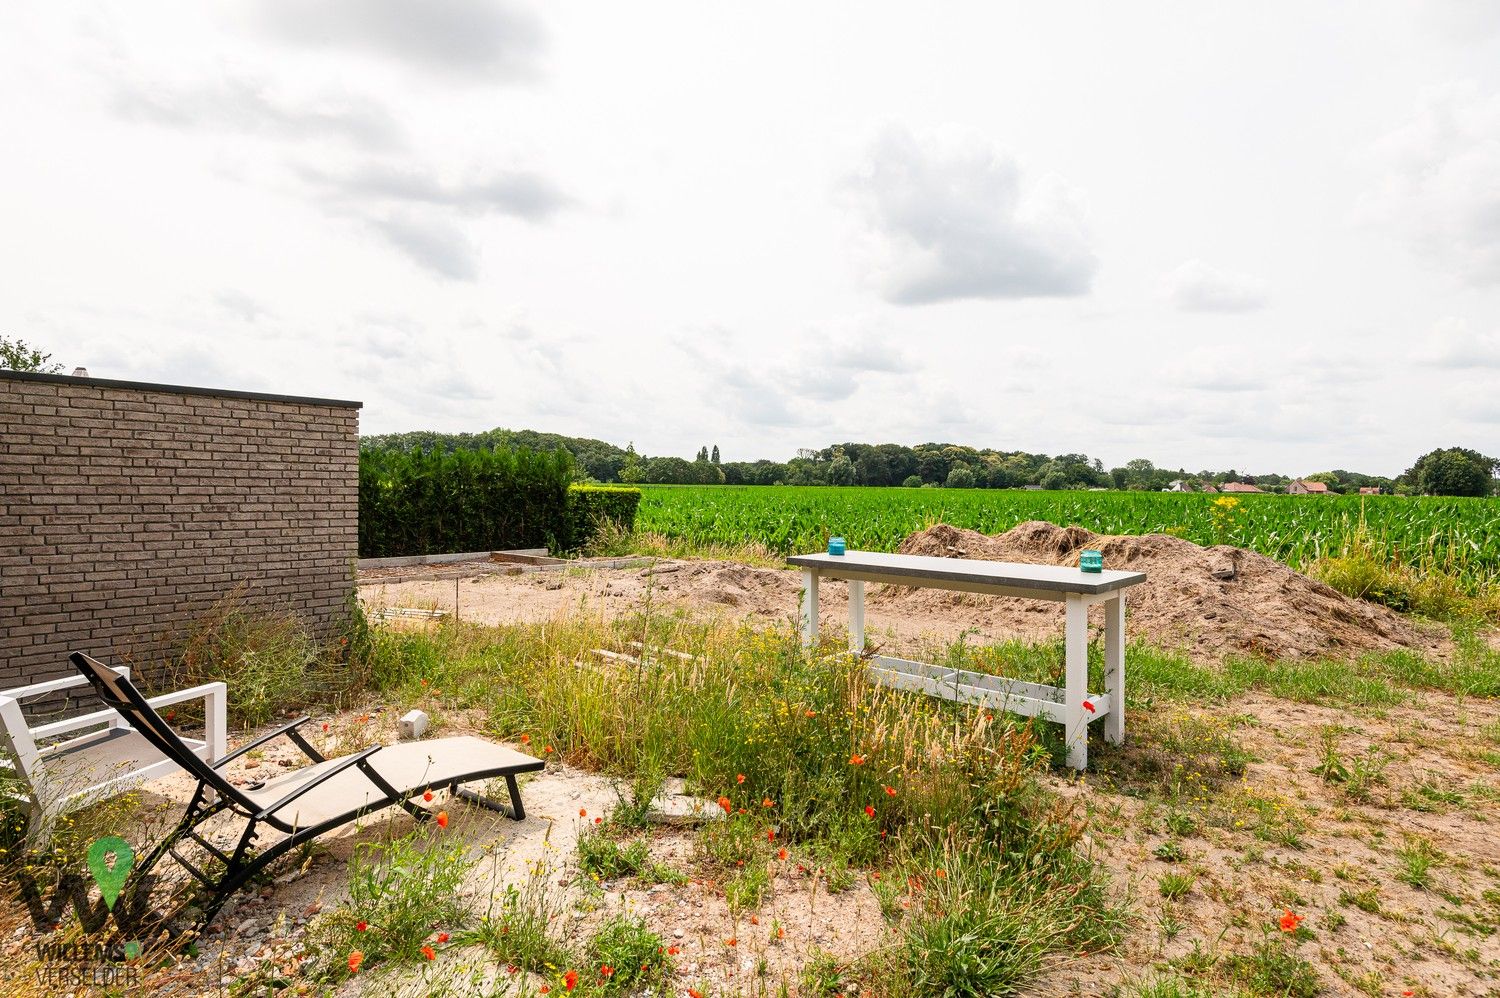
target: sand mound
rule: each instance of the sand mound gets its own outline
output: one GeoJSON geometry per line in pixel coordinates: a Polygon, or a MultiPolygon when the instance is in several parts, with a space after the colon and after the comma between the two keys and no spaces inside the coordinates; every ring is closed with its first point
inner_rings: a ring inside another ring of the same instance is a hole
{"type": "MultiPolygon", "coordinates": [[[[1270,658],[1350,657],[1364,652],[1408,648],[1426,652],[1442,651],[1446,640],[1384,607],[1348,597],[1261,554],[1230,546],[1204,547],[1171,535],[1103,536],[1075,526],[1064,528],[1045,522],[1027,521],[996,537],[940,524],[911,536],[900,546],[901,553],[1074,566],[1083,547],[1102,551],[1105,567],[1145,572],[1148,581],[1128,591],[1127,602],[1129,637],[1214,658],[1242,652],[1270,658]]],[[[1038,602],[891,586],[870,600],[908,613],[927,609],[947,616],[966,608],[976,622],[1002,629],[1011,617],[1021,631],[1033,631],[1037,622],[1038,602]]],[[[1060,630],[1062,611],[1059,605],[1050,607],[1060,630]]]]}

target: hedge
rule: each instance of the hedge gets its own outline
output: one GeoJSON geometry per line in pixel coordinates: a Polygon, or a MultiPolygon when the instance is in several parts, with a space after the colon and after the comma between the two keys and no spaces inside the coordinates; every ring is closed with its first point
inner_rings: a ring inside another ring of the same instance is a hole
{"type": "Polygon", "coordinates": [[[614,528],[627,532],[633,529],[637,509],[642,497],[642,490],[635,488],[574,485],[569,491],[568,514],[568,529],[565,546],[569,551],[582,547],[608,522],[614,528]]]}
{"type": "Polygon", "coordinates": [[[414,452],[360,452],[359,555],[366,558],[539,547],[557,552],[570,551],[585,545],[605,518],[629,531],[641,496],[639,490],[571,487],[572,457],[563,449],[551,453],[503,449],[482,451],[457,451],[446,454],[414,452]]]}

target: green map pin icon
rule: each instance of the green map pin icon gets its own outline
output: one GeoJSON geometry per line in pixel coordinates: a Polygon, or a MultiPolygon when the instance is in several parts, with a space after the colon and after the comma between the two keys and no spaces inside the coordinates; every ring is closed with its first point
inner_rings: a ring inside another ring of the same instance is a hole
{"type": "Polygon", "coordinates": [[[106,836],[92,843],[87,852],[87,864],[100,888],[102,896],[107,906],[111,910],[122,889],[132,867],[135,856],[129,844],[119,836],[106,836]]]}

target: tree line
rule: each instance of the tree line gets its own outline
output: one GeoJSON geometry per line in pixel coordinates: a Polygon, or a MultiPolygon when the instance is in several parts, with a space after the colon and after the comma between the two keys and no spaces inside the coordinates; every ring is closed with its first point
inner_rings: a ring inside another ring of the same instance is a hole
{"type": "MultiPolygon", "coordinates": [[[[818,485],[977,488],[1107,489],[1161,491],[1178,482],[1193,490],[1237,481],[1270,492],[1284,492],[1294,477],[1280,474],[1246,474],[1235,469],[1194,471],[1158,467],[1144,457],[1107,470],[1099,460],[1080,453],[1052,455],[941,443],[910,445],[848,442],[817,449],[801,449],[789,460],[722,461],[718,445],[704,445],[692,460],[674,456],[649,456],[602,441],[534,431],[497,429],[475,433],[447,434],[423,431],[363,437],[363,449],[449,453],[466,449],[521,448],[537,450],[565,449],[572,455],[578,480],[634,484],[818,485]]],[[[1356,493],[1362,488],[1378,487],[1385,493],[1482,496],[1496,494],[1500,462],[1467,448],[1443,448],[1425,454],[1396,479],[1341,469],[1300,476],[1304,481],[1323,481],[1333,493],[1356,493]]]]}

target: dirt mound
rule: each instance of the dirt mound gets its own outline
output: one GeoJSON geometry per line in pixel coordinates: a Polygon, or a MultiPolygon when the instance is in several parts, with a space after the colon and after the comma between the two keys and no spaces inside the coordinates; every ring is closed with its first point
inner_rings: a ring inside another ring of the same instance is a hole
{"type": "MultiPolygon", "coordinates": [[[[941,524],[907,537],[899,551],[909,554],[1076,566],[1081,548],[1101,550],[1105,568],[1146,572],[1148,581],[1127,591],[1129,637],[1214,658],[1242,652],[1272,658],[1350,657],[1364,652],[1405,648],[1436,652],[1444,650],[1445,638],[1421,629],[1389,609],[1348,597],[1261,554],[1230,546],[1203,547],[1172,535],[1104,536],[1074,526],[1064,527],[1032,520],[994,537],[941,524]]],[[[1039,602],[894,586],[871,596],[873,602],[910,612],[925,609],[948,615],[966,608],[977,622],[999,630],[1011,617],[1022,631],[1035,630],[1039,602]]],[[[1053,606],[1060,632],[1062,607],[1053,606]]]]}
{"type": "Polygon", "coordinates": [[[795,612],[797,577],[784,571],[753,567],[733,562],[708,561],[704,562],[671,562],[642,569],[637,575],[645,584],[667,599],[737,608],[746,613],[767,616],[784,615],[795,612]]]}

